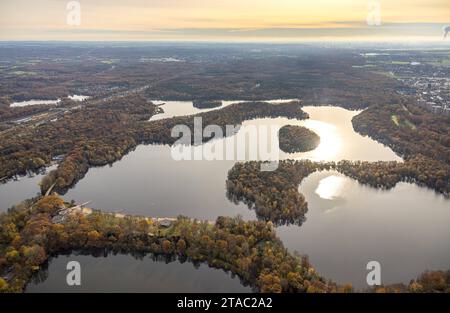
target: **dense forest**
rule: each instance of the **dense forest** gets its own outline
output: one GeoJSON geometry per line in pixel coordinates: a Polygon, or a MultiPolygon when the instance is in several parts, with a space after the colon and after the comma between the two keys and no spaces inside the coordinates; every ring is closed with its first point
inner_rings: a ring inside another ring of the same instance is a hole
{"type": "MultiPolygon", "coordinates": [[[[184,116],[174,117],[169,119],[159,120],[142,125],[139,131],[140,141],[146,143],[156,143],[173,144],[178,138],[171,137],[171,131],[175,125],[185,125],[189,127],[194,134],[194,117],[202,117],[202,125],[217,125],[222,128],[224,134],[226,134],[226,125],[232,125],[236,126],[241,125],[243,121],[261,118],[268,118],[285,117],[291,119],[306,119],[310,116],[302,110],[301,105],[298,101],[293,101],[277,105],[273,105],[267,102],[241,102],[230,105],[220,110],[214,110],[190,116],[184,116]]],[[[203,138],[206,143],[211,138],[203,138]]]]}
{"type": "MultiPolygon", "coordinates": [[[[149,254],[155,258],[178,259],[198,263],[203,262],[214,268],[230,271],[239,276],[242,282],[250,285],[257,292],[355,292],[351,284],[338,285],[321,277],[310,264],[306,256],[301,257],[290,253],[276,236],[274,228],[270,222],[253,221],[246,222],[239,218],[219,217],[214,223],[198,221],[180,217],[169,227],[163,227],[156,221],[150,218],[131,216],[119,217],[115,215],[98,211],[86,215],[78,212],[69,215],[62,221],[54,218],[73,204],[66,203],[57,194],[39,198],[27,200],[0,215],[0,292],[22,292],[31,278],[39,272],[53,256],[74,251],[87,254],[127,253],[138,256],[149,254]]],[[[399,284],[372,288],[369,292],[450,292],[450,271],[426,271],[408,285],[399,284]]]]}
{"type": "Polygon", "coordinates": [[[434,271],[426,271],[420,274],[416,279],[412,279],[408,285],[402,284],[395,284],[383,286],[379,286],[367,291],[371,292],[382,293],[403,293],[407,292],[414,293],[450,293],[450,270],[442,271],[444,270],[438,270],[434,271]]]}
{"type": "Polygon", "coordinates": [[[356,131],[364,135],[368,135],[376,140],[389,146],[397,153],[407,159],[421,155],[450,164],[450,121],[448,117],[433,114],[417,106],[408,103],[406,98],[401,104],[379,105],[373,106],[354,117],[352,122],[356,131]]]}
{"type": "Polygon", "coordinates": [[[419,155],[409,159],[405,162],[374,162],[358,161],[354,162],[348,161],[341,161],[336,164],[336,170],[348,176],[357,180],[361,183],[369,185],[373,187],[388,189],[393,188],[398,182],[402,181],[416,184],[420,186],[427,187],[443,194],[448,197],[450,194],[450,182],[449,167],[438,161],[426,157],[419,155]]]}
{"type": "Polygon", "coordinates": [[[321,162],[314,162],[307,160],[281,160],[276,171],[270,172],[260,171],[260,162],[255,161],[236,164],[228,173],[227,188],[227,195],[229,199],[235,202],[241,201],[247,204],[249,208],[254,209],[258,217],[263,220],[270,221],[277,225],[288,224],[294,224],[301,225],[305,220],[305,215],[307,211],[307,203],[304,196],[298,191],[298,187],[304,178],[317,171],[330,170],[336,170],[346,175],[372,187],[388,189],[393,188],[398,182],[402,181],[414,183],[431,188],[446,195],[450,193],[449,177],[448,172],[442,171],[439,166],[440,162],[421,157],[417,157],[405,162],[363,162],[359,161],[321,162]]]}
{"type": "Polygon", "coordinates": [[[433,189],[446,196],[450,196],[450,128],[448,118],[437,116],[415,106],[404,103],[398,104],[372,106],[353,118],[353,125],[356,131],[369,136],[391,147],[394,151],[403,156],[404,162],[381,162],[346,161],[322,163],[316,163],[308,161],[281,161],[277,170],[270,173],[260,172],[258,163],[254,162],[237,164],[230,170],[227,183],[227,193],[229,198],[234,201],[243,201],[256,211],[258,217],[279,224],[293,223],[302,225],[307,208],[307,204],[303,196],[297,192],[298,186],[303,178],[316,171],[334,169],[362,183],[378,188],[392,189],[398,182],[403,181],[413,183],[433,189]]]}
{"type": "Polygon", "coordinates": [[[303,152],[309,151],[314,149],[318,146],[320,142],[320,138],[317,134],[310,130],[304,127],[291,125],[287,125],[280,128],[279,133],[279,145],[281,150],[288,153],[303,152]]]}
{"type": "MultiPolygon", "coordinates": [[[[367,135],[380,142],[386,144],[405,159],[405,164],[398,167],[415,171],[414,177],[418,181],[448,195],[450,191],[449,181],[450,173],[450,121],[448,117],[435,115],[419,107],[409,104],[407,98],[402,103],[389,105],[377,105],[369,108],[353,118],[353,125],[355,130],[363,135],[367,135]]],[[[373,168],[378,166],[365,164],[364,166],[373,168]]],[[[370,175],[371,171],[366,174],[370,175]]]]}
{"type": "MultiPolygon", "coordinates": [[[[20,127],[13,132],[5,132],[1,134],[0,151],[0,177],[10,177],[30,171],[35,171],[49,164],[55,156],[64,155],[63,159],[56,170],[49,173],[42,181],[41,188],[44,193],[49,187],[55,184],[55,190],[62,193],[84,176],[89,167],[105,165],[116,161],[140,143],[150,143],[173,144],[178,138],[171,137],[171,129],[176,125],[186,125],[193,129],[193,116],[175,118],[149,122],[148,120],[156,111],[157,107],[145,99],[142,95],[136,94],[123,99],[113,99],[104,103],[92,105],[88,102],[82,109],[71,111],[61,116],[58,120],[31,127],[20,127]]],[[[264,102],[252,102],[231,105],[219,111],[211,111],[196,115],[202,117],[204,126],[214,124],[225,128],[225,125],[239,125],[245,120],[264,117],[284,117],[302,119],[309,117],[297,103],[287,103],[275,106],[264,102]]]]}
{"type": "Polygon", "coordinates": [[[298,192],[298,186],[303,179],[318,170],[332,169],[333,163],[316,163],[309,161],[283,161],[279,163],[277,170],[270,172],[260,171],[260,162],[254,161],[242,163],[238,163],[228,172],[227,189],[227,197],[232,201],[236,203],[241,201],[247,204],[249,208],[254,209],[259,219],[272,222],[276,225],[293,224],[301,225],[305,220],[305,215],[307,212],[307,203],[304,196],[298,192]]]}
{"type": "Polygon", "coordinates": [[[366,61],[362,58],[334,51],[334,53],[319,53],[315,50],[302,53],[291,57],[279,56],[255,57],[243,56],[239,58],[204,64],[188,75],[180,75],[155,83],[153,87],[146,90],[146,94],[152,99],[181,100],[212,99],[231,100],[238,99],[242,100],[301,99],[308,105],[327,104],[332,104],[354,109],[360,109],[379,103],[383,103],[388,99],[395,101],[401,97],[394,90],[399,84],[395,79],[361,68],[353,68],[354,63],[363,65],[366,61]]]}
{"type": "Polygon", "coordinates": [[[337,286],[321,278],[311,266],[306,258],[301,258],[291,255],[276,236],[271,223],[254,221],[245,222],[239,218],[220,217],[214,224],[180,217],[168,228],[161,227],[151,219],[139,217],[127,216],[122,218],[109,214],[97,212],[87,215],[79,213],[71,215],[61,223],[55,223],[53,218],[68,205],[59,196],[49,196],[25,202],[0,215],[0,292],[19,292],[23,290],[33,274],[37,272],[51,256],[75,250],[78,251],[150,254],[184,258],[192,262],[204,262],[213,267],[231,272],[239,276],[243,282],[250,284],[255,290],[263,292],[329,292],[338,290],[337,286]]]}
{"type": "Polygon", "coordinates": [[[223,106],[222,105],[222,101],[216,100],[194,100],[193,102],[193,106],[199,109],[215,108],[223,106]]]}
{"type": "Polygon", "coordinates": [[[51,106],[49,105],[36,105],[21,107],[10,108],[9,105],[4,105],[3,107],[0,103],[0,122],[9,121],[40,113],[47,112],[51,106]]]}
{"type": "MultiPolygon", "coordinates": [[[[183,124],[193,128],[193,117],[178,117],[161,121],[148,122],[149,117],[153,115],[158,108],[138,94],[130,96],[125,100],[120,98],[94,105],[87,104],[81,109],[68,112],[56,120],[32,127],[18,127],[13,131],[5,131],[0,134],[0,177],[10,177],[39,169],[50,164],[55,156],[64,155],[64,158],[56,170],[47,175],[41,184],[44,192],[55,183],[56,190],[63,192],[84,176],[89,167],[104,165],[116,161],[140,143],[154,143],[173,144],[177,139],[170,136],[172,126],[183,124]]],[[[404,104],[398,105],[374,106],[364,111],[353,119],[354,129],[363,134],[367,134],[386,144],[406,159],[404,164],[361,163],[341,170],[346,174],[368,184],[384,186],[389,186],[401,180],[408,180],[427,186],[445,194],[449,194],[449,165],[450,145],[448,119],[433,115],[419,108],[404,104]],[[374,178],[373,172],[380,177],[374,178]],[[358,176],[355,171],[361,172],[358,176]]],[[[231,105],[221,110],[203,113],[196,115],[203,117],[203,124],[215,124],[222,126],[229,124],[239,125],[242,121],[255,118],[284,116],[290,118],[304,119],[308,117],[295,102],[275,105],[262,102],[250,102],[231,105]]],[[[283,136],[285,129],[281,131],[281,145],[294,143],[294,139],[301,139],[301,135],[283,136]]],[[[305,140],[299,140],[299,144],[303,144],[305,140]]]]}
{"type": "MultiPolygon", "coordinates": [[[[275,172],[260,172],[260,162],[237,163],[229,172],[226,186],[229,199],[236,202],[243,201],[256,212],[259,221],[245,222],[238,218],[219,218],[214,224],[181,217],[167,229],[147,218],[128,216],[124,218],[95,211],[91,215],[74,214],[62,223],[53,222],[56,215],[70,205],[55,195],[28,200],[0,215],[0,292],[22,292],[28,281],[51,257],[72,251],[149,254],[170,258],[181,258],[233,272],[259,292],[341,292],[354,291],[351,285],[338,286],[318,275],[305,257],[297,257],[288,252],[276,236],[273,225],[303,224],[308,207],[306,200],[297,187],[304,178],[316,171],[336,170],[367,185],[378,188],[392,188],[399,182],[404,181],[431,188],[445,195],[450,196],[450,124],[448,118],[430,113],[414,105],[414,101],[395,92],[398,82],[391,77],[374,73],[361,67],[366,61],[360,56],[335,50],[316,50],[286,48],[282,56],[278,50],[264,47],[258,52],[230,47],[225,49],[193,47],[188,49],[172,47],[108,48],[36,46],[32,49],[12,45],[3,48],[0,84],[0,180],[37,171],[58,161],[58,168],[45,176],[41,183],[42,194],[51,187],[59,193],[63,193],[83,177],[90,167],[106,165],[116,161],[140,144],[172,144],[178,139],[171,137],[171,129],[180,123],[193,129],[193,115],[149,122],[149,118],[160,110],[148,99],[169,100],[193,100],[196,108],[219,107],[221,100],[239,99],[259,102],[245,102],[197,115],[203,119],[203,125],[239,125],[245,120],[270,117],[308,118],[301,105],[333,104],[352,109],[366,109],[352,119],[354,130],[391,147],[405,162],[379,162],[347,161],[320,163],[308,161],[281,161],[275,172]],[[8,107],[14,101],[63,98],[60,104],[53,106],[43,105],[15,108],[8,107]],[[302,99],[302,104],[296,102],[273,105],[258,100],[275,98],[302,99]],[[66,98],[70,94],[81,94],[93,97],[76,110],[79,104],[66,98]],[[157,59],[168,55],[169,50],[178,61],[162,63],[157,59]],[[39,121],[21,124],[15,120],[40,115],[39,121]],[[78,58],[85,53],[89,58],[78,58]]],[[[450,271],[425,272],[408,285],[399,284],[374,288],[372,292],[450,292],[450,271]]],[[[280,131],[280,148],[288,153],[317,147],[319,138],[303,129],[287,127],[280,131]]]]}
{"type": "Polygon", "coordinates": [[[81,109],[66,112],[56,120],[33,126],[19,126],[13,131],[6,131],[0,135],[0,177],[10,177],[30,171],[35,171],[44,166],[48,166],[54,157],[61,155],[65,156],[58,168],[57,185],[63,187],[71,185],[84,175],[89,165],[103,165],[116,160],[136,145],[135,134],[133,130],[140,121],[148,120],[155,110],[155,106],[138,96],[128,98],[126,103],[122,100],[114,100],[98,105],[86,106],[81,109]]]}
{"type": "Polygon", "coordinates": [[[168,100],[238,100],[254,101],[274,99],[302,99],[308,104],[335,104],[351,108],[362,108],[379,103],[383,103],[388,99],[398,99],[395,89],[399,84],[394,78],[374,73],[368,69],[354,66],[363,66],[366,60],[357,53],[350,53],[339,49],[325,48],[319,49],[306,46],[283,46],[282,48],[262,45],[256,51],[250,46],[197,45],[193,44],[188,47],[182,47],[175,45],[122,46],[116,43],[110,45],[98,46],[93,50],[91,45],[75,44],[69,47],[55,43],[49,45],[34,43],[32,49],[25,45],[2,45],[2,56],[3,60],[0,78],[0,94],[7,104],[16,101],[35,99],[56,99],[73,94],[81,94],[99,98],[112,92],[120,92],[142,86],[149,86],[145,93],[149,99],[168,100]],[[161,58],[173,57],[179,62],[160,62],[161,58]],[[80,55],[88,56],[80,59],[80,55]]]}

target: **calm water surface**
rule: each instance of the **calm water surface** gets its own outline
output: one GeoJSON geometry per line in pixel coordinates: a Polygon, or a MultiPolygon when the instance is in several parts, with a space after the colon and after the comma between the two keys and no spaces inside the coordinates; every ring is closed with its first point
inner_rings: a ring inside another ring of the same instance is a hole
{"type": "MultiPolygon", "coordinates": [[[[66,194],[66,198],[82,202],[93,201],[92,205],[97,208],[113,211],[124,211],[131,214],[170,216],[184,215],[204,219],[214,219],[219,216],[234,216],[240,213],[246,219],[254,219],[256,215],[242,204],[236,206],[226,198],[225,184],[228,172],[236,161],[175,161],[171,155],[171,148],[166,145],[140,146],[133,152],[111,166],[90,169],[85,178],[66,194]]],[[[280,127],[287,124],[293,124],[306,126],[310,125],[321,137],[323,142],[333,143],[332,147],[321,144],[314,150],[308,153],[288,154],[277,149],[281,159],[290,158],[307,158],[315,160],[332,160],[337,161],[342,159],[359,160],[402,160],[388,148],[368,138],[356,134],[351,127],[351,119],[357,112],[331,107],[308,107],[304,109],[310,114],[311,121],[290,120],[285,118],[269,119],[259,119],[245,122],[239,132],[234,136],[216,140],[194,148],[194,150],[225,150],[229,142],[235,143],[245,136],[247,127],[274,124],[280,127]],[[327,110],[331,113],[326,115],[327,110]]],[[[259,155],[248,154],[242,160],[259,159],[259,155]]],[[[258,150],[258,145],[249,150],[258,150]]],[[[255,142],[247,142],[249,146],[255,142]]]]}
{"type": "MultiPolygon", "coordinates": [[[[22,107],[36,105],[48,105],[53,104],[53,105],[57,104],[62,101],[60,100],[62,99],[59,99],[55,100],[31,100],[16,102],[11,103],[9,107],[22,107]]],[[[89,96],[79,95],[69,95],[68,98],[75,101],[83,101],[89,98],[89,96]]]]}
{"type": "MultiPolygon", "coordinates": [[[[367,261],[373,260],[381,262],[383,283],[407,282],[425,269],[447,269],[450,264],[448,245],[450,238],[450,202],[430,190],[401,182],[392,190],[384,191],[364,186],[336,172],[323,172],[314,174],[304,180],[300,187],[309,204],[308,220],[301,226],[278,227],[278,234],[288,248],[310,256],[311,263],[326,277],[341,282],[350,282],[359,287],[364,287],[367,261]]],[[[111,166],[90,169],[85,178],[65,195],[65,199],[80,202],[91,201],[94,208],[133,214],[169,217],[183,215],[210,220],[222,215],[229,216],[241,215],[248,220],[257,218],[244,204],[233,204],[226,197],[225,183],[229,169],[234,165],[235,161],[175,161],[171,156],[171,147],[162,145],[141,146],[111,166]]],[[[237,134],[231,137],[216,140],[194,148],[212,150],[225,146],[229,142],[245,135],[246,129],[270,124],[279,127],[288,124],[304,126],[313,130],[321,137],[321,144],[314,150],[306,153],[290,154],[280,152],[280,158],[306,158],[317,161],[338,161],[342,159],[375,161],[380,160],[390,160],[403,161],[392,150],[353,131],[350,119],[360,112],[334,107],[304,107],[310,116],[309,120],[300,121],[281,118],[246,121],[237,134]]],[[[31,185],[38,191],[35,181],[24,179],[14,188],[9,189],[16,199],[22,199],[31,185]]],[[[196,113],[194,107],[181,111],[167,109],[166,114],[187,114],[196,113]]],[[[249,153],[244,159],[260,159],[260,155],[249,153]]],[[[0,193],[10,184],[0,186],[0,193]]],[[[54,268],[50,265],[50,278],[54,268]]],[[[128,264],[121,269],[127,271],[128,264]]],[[[130,261],[130,268],[136,264],[130,261]]],[[[5,207],[2,197],[1,207],[5,207]]],[[[182,106],[177,104],[171,108],[182,106]]]]}
{"type": "MultiPolygon", "coordinates": [[[[46,174],[41,174],[33,175],[32,177],[26,176],[19,177],[17,181],[11,180],[6,183],[0,183],[0,212],[2,212],[14,205],[19,203],[25,199],[28,199],[40,195],[40,191],[39,184],[42,179],[46,174]]],[[[46,169],[46,173],[56,168],[56,166],[51,166],[46,169]]]]}
{"type": "Polygon", "coordinates": [[[27,287],[25,291],[30,293],[43,292],[136,292],[201,293],[210,293],[214,292],[223,293],[246,293],[252,291],[250,287],[242,285],[239,278],[221,270],[210,268],[206,265],[202,264],[196,268],[192,263],[175,261],[166,264],[164,261],[155,261],[148,256],[140,260],[128,255],[111,255],[105,257],[82,256],[73,254],[69,256],[60,256],[52,260],[47,271],[41,271],[27,287]],[[69,261],[79,261],[81,268],[81,286],[68,286],[66,282],[67,271],[66,266],[69,261]]]}
{"type": "Polygon", "coordinates": [[[45,105],[52,104],[57,104],[62,100],[58,99],[56,100],[32,100],[16,102],[10,104],[10,107],[22,107],[36,105],[40,105],[47,104],[45,105]]]}
{"type": "Polygon", "coordinates": [[[431,190],[407,183],[398,183],[396,187],[389,191],[376,189],[363,185],[335,171],[313,173],[301,183],[299,189],[306,197],[309,209],[306,222],[300,227],[294,226],[285,226],[277,228],[277,233],[288,249],[309,255],[310,261],[322,275],[339,282],[350,282],[361,289],[366,287],[366,264],[372,260],[380,262],[382,273],[382,282],[386,284],[401,282],[407,283],[425,270],[449,269],[450,265],[450,252],[448,248],[450,239],[450,201],[431,190]]]}
{"type": "MultiPolygon", "coordinates": [[[[173,101],[155,100],[151,100],[151,102],[163,109],[164,112],[159,114],[154,115],[149,119],[152,121],[179,116],[191,115],[224,108],[234,103],[246,102],[242,100],[234,100],[230,101],[226,100],[222,101],[222,106],[218,107],[201,109],[194,107],[193,102],[189,101],[173,101]]],[[[274,100],[265,100],[266,102],[273,103],[279,103],[290,102],[296,99],[276,99],[274,100]]]]}

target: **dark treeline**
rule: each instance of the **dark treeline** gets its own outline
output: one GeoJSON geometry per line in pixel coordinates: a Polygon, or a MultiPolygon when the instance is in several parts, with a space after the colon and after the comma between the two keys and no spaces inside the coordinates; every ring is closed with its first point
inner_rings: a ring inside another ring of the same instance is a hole
{"type": "Polygon", "coordinates": [[[308,209],[305,197],[298,191],[298,187],[304,178],[317,171],[330,170],[336,170],[346,175],[372,187],[388,189],[394,187],[398,182],[402,181],[414,183],[431,188],[446,195],[450,194],[449,173],[441,170],[438,162],[422,157],[417,157],[405,162],[376,162],[346,161],[321,163],[304,160],[299,161],[287,160],[280,161],[278,168],[272,172],[265,172],[260,170],[261,163],[255,161],[243,163],[238,163],[228,172],[227,189],[227,197],[234,202],[242,201],[257,213],[258,218],[272,222],[277,225],[294,223],[300,226],[305,220],[305,215],[308,209]]]}
{"type": "Polygon", "coordinates": [[[193,106],[200,109],[215,108],[222,106],[222,101],[218,100],[194,100],[193,102],[193,106]]]}
{"type": "Polygon", "coordinates": [[[379,293],[404,293],[408,292],[413,293],[450,293],[450,270],[442,271],[444,270],[436,270],[434,271],[426,271],[420,274],[416,279],[412,279],[408,285],[402,284],[395,284],[383,286],[376,287],[368,291],[379,293]]]}
{"type": "Polygon", "coordinates": [[[132,253],[161,255],[168,257],[183,257],[193,262],[204,262],[213,267],[229,271],[239,276],[243,282],[262,292],[330,292],[339,290],[336,285],[321,278],[311,266],[306,258],[301,258],[291,255],[276,236],[271,223],[253,221],[245,222],[239,218],[231,218],[221,217],[213,224],[180,217],[168,228],[164,228],[152,219],[128,216],[122,218],[109,214],[97,212],[87,215],[76,213],[69,216],[62,223],[54,223],[54,217],[68,205],[59,196],[48,196],[34,201],[27,201],[0,215],[0,292],[21,292],[34,274],[38,272],[48,259],[61,253],[80,250],[95,253],[101,251],[117,253],[132,253]]]}
{"type": "Polygon", "coordinates": [[[232,201],[237,202],[241,201],[247,204],[249,208],[254,209],[259,219],[271,221],[276,225],[291,224],[301,225],[305,220],[305,214],[308,212],[307,203],[304,196],[298,192],[298,186],[305,177],[318,170],[327,170],[333,167],[333,163],[317,163],[306,160],[297,162],[288,160],[279,162],[278,168],[274,171],[260,171],[261,162],[254,161],[242,163],[238,163],[229,171],[226,185],[227,187],[227,197],[232,201]]]}
{"type": "Polygon", "coordinates": [[[287,125],[280,128],[279,133],[279,145],[281,150],[288,153],[303,152],[309,151],[314,149],[318,146],[320,142],[320,138],[317,134],[310,130],[304,127],[291,125],[287,125]]]}
{"type": "Polygon", "coordinates": [[[447,196],[450,196],[450,176],[449,167],[438,161],[419,155],[409,159],[405,162],[383,162],[341,161],[337,163],[336,170],[348,176],[357,180],[361,183],[369,185],[373,187],[388,189],[395,187],[396,184],[401,181],[412,183],[432,189],[447,196]]]}
{"type": "MultiPolygon", "coordinates": [[[[242,102],[231,105],[219,110],[215,110],[190,116],[183,116],[154,121],[145,125],[140,132],[140,141],[147,143],[156,143],[173,144],[178,138],[171,137],[171,131],[175,125],[185,125],[189,127],[194,134],[194,117],[201,117],[203,126],[210,125],[217,125],[222,128],[223,133],[226,134],[226,130],[225,126],[230,125],[236,126],[240,125],[247,120],[262,118],[269,118],[284,117],[292,119],[305,119],[309,117],[307,113],[302,110],[301,105],[298,101],[295,101],[276,105],[265,102],[242,102]]],[[[203,141],[207,142],[211,138],[203,138],[203,141]]]]}

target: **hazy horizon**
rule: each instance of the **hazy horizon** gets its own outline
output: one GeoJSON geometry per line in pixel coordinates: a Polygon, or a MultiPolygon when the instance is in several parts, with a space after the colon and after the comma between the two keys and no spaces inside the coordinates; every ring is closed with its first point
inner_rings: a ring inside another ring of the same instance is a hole
{"type": "Polygon", "coordinates": [[[380,0],[343,0],[338,2],[330,0],[302,1],[294,0],[240,1],[236,0],[220,1],[186,0],[122,0],[110,1],[102,0],[78,1],[52,0],[36,0],[32,2],[24,0],[3,0],[0,6],[0,41],[7,41],[209,41],[268,42],[335,41],[443,41],[443,27],[450,24],[450,3],[445,0],[392,0],[388,2],[380,0]],[[67,20],[73,21],[74,13],[76,22],[71,24],[67,20]]]}

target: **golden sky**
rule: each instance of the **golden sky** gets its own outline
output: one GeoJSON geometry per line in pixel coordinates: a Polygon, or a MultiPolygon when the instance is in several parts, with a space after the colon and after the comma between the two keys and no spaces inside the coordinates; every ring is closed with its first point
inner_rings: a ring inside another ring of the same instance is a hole
{"type": "Polygon", "coordinates": [[[450,0],[258,0],[80,0],[81,8],[81,26],[70,26],[66,24],[67,12],[67,0],[0,0],[0,40],[139,40],[241,38],[259,37],[264,38],[331,37],[405,36],[409,25],[411,35],[418,31],[420,36],[431,36],[435,30],[450,22],[450,0]],[[366,23],[370,1],[381,3],[381,15],[382,27],[371,27],[372,33],[366,23]]]}

